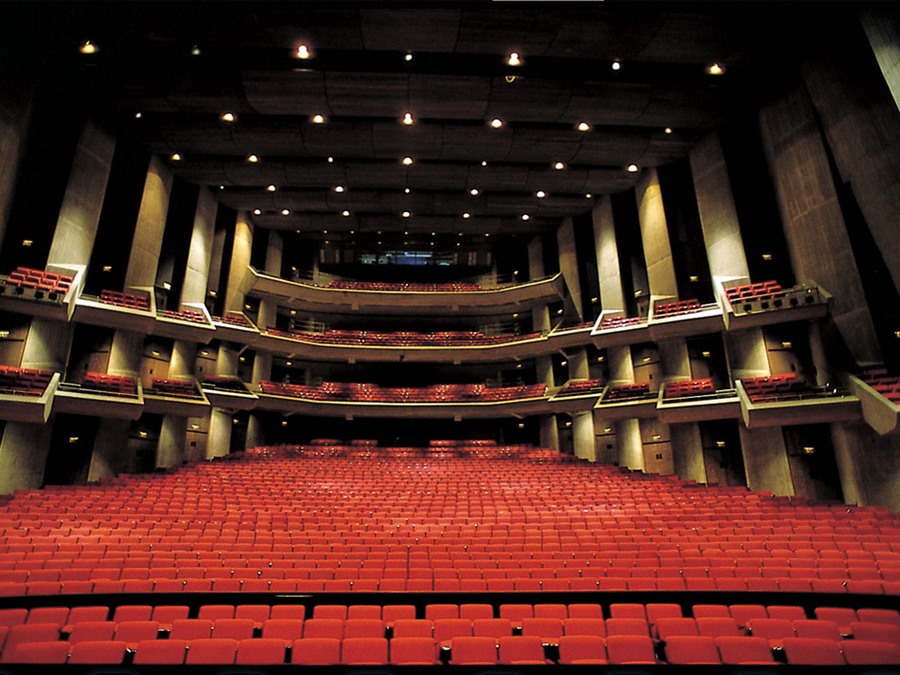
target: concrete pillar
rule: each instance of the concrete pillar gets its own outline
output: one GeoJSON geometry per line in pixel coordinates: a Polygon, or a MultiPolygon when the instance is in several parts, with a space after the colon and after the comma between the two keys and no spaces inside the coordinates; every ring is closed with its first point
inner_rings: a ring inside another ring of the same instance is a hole
{"type": "Polygon", "coordinates": [[[596,462],[597,458],[597,451],[596,447],[594,421],[592,412],[588,411],[587,412],[577,413],[573,414],[573,439],[575,456],[590,462],[596,462]]]}
{"type": "Polygon", "coordinates": [[[610,310],[620,310],[625,308],[625,302],[622,287],[619,258],[610,196],[606,195],[599,200],[592,213],[592,219],[598,267],[600,294],[603,309],[610,310]]]}
{"type": "Polygon", "coordinates": [[[893,98],[896,108],[900,110],[900,43],[897,38],[900,33],[900,17],[886,7],[878,7],[868,6],[860,12],[860,21],[879,66],[880,70],[893,98]]]}
{"type": "Polygon", "coordinates": [[[689,354],[686,342],[684,339],[663,340],[657,344],[663,376],[666,379],[690,379],[691,375],[691,367],[689,354]]]}
{"type": "Polygon", "coordinates": [[[215,224],[218,205],[210,190],[203,188],[199,192],[183,286],[181,294],[181,304],[189,303],[200,304],[205,303],[210,287],[208,283],[215,230],[215,224]]]}
{"type": "Polygon", "coordinates": [[[751,429],[738,425],[748,486],[753,491],[769,491],[778,496],[794,496],[794,490],[786,448],[781,427],[751,429]]]}
{"type": "Polygon", "coordinates": [[[698,209],[710,271],[712,277],[750,277],[749,271],[736,208],[734,202],[720,139],[718,133],[711,133],[691,150],[689,157],[698,209]]]}
{"type": "Polygon", "coordinates": [[[135,469],[135,458],[128,454],[128,438],[131,422],[127,420],[110,418],[100,418],[95,440],[87,480],[91,482],[102,478],[113,477],[121,473],[132,473],[135,469]]]}
{"type": "Polygon", "coordinates": [[[21,363],[21,367],[44,369],[64,373],[71,344],[72,332],[70,327],[55,321],[40,319],[33,319],[30,324],[24,346],[21,363]]]}
{"type": "Polygon", "coordinates": [[[559,255],[560,269],[573,302],[575,310],[579,318],[583,319],[580,279],[578,273],[578,262],[573,220],[566,216],[557,231],[557,236],[559,255]]]}
{"type": "Polygon", "coordinates": [[[238,371],[240,354],[233,344],[221,342],[219,346],[216,367],[216,374],[219,376],[237,376],[238,371]]]}
{"type": "Polygon", "coordinates": [[[72,264],[87,266],[91,258],[115,149],[115,140],[92,123],[88,122],[79,140],[61,207],[47,261],[49,265],[72,264]]]}
{"type": "Polygon", "coordinates": [[[539,417],[539,431],[541,447],[559,451],[560,447],[557,420],[555,415],[551,414],[549,415],[543,415],[539,417]]]}
{"type": "Polygon", "coordinates": [[[193,376],[194,372],[196,360],[196,344],[191,342],[183,341],[178,340],[174,342],[169,367],[169,378],[193,376]]]}
{"type": "Polygon", "coordinates": [[[763,143],[775,187],[786,239],[796,277],[799,281],[814,280],[834,295],[831,317],[857,363],[876,363],[882,361],[880,348],[836,193],[827,155],[813,109],[805,90],[795,90],[777,102],[763,109],[760,114],[763,143]]]}
{"type": "Polygon", "coordinates": [[[4,427],[0,441],[0,494],[9,494],[18,489],[36,489],[42,486],[44,474],[50,446],[52,426],[48,424],[33,424],[18,422],[7,422],[4,427]]]}
{"type": "Polygon", "coordinates": [[[265,430],[263,422],[260,416],[256,413],[251,412],[248,418],[248,426],[245,446],[245,450],[265,445],[266,440],[265,435],[265,430]]]}
{"type": "Polygon", "coordinates": [[[132,373],[136,376],[140,373],[144,338],[142,334],[129,331],[117,330],[113,337],[110,353],[109,366],[109,372],[122,373],[132,373]]]}
{"type": "Polygon", "coordinates": [[[609,376],[611,380],[621,380],[627,382],[634,382],[634,371],[630,348],[628,345],[611,347],[607,349],[607,354],[609,366],[609,376]]]}
{"type": "MultiPolygon", "coordinates": [[[[281,271],[283,258],[283,240],[279,233],[270,230],[268,234],[265,269],[268,274],[279,276],[281,271]]],[[[277,318],[277,303],[267,299],[260,302],[257,324],[261,331],[275,326],[277,318]]]]}
{"type": "Polygon", "coordinates": [[[815,369],[816,383],[818,385],[835,384],[834,375],[825,350],[821,329],[821,325],[817,322],[812,322],[809,326],[809,338],[812,360],[815,369]]]}
{"type": "Polygon", "coordinates": [[[732,380],[768,375],[770,371],[767,351],[764,339],[760,329],[750,329],[750,330],[726,332],[724,335],[727,354],[732,380]]]}
{"type": "Polygon", "coordinates": [[[863,506],[882,506],[895,513],[900,511],[900,436],[880,436],[865,424],[831,424],[833,446],[845,503],[863,506]]]}
{"type": "Polygon", "coordinates": [[[568,373],[569,379],[585,379],[590,376],[587,350],[582,348],[574,352],[567,355],[568,369],[568,373]]]}
{"type": "Polygon", "coordinates": [[[555,386],[555,382],[553,373],[552,360],[550,356],[539,356],[535,358],[535,365],[536,383],[544,383],[551,387],[555,386]]]}
{"type": "Polygon", "coordinates": [[[257,352],[254,361],[252,373],[252,384],[256,385],[263,380],[271,380],[273,357],[271,353],[261,352],[257,352]]]}
{"type": "Polygon", "coordinates": [[[210,411],[209,428],[209,439],[206,454],[206,459],[225,456],[229,454],[233,421],[231,412],[219,408],[214,408],[210,411]]]}
{"type": "Polygon", "coordinates": [[[29,123],[32,112],[31,94],[18,85],[14,88],[3,85],[3,93],[0,99],[0,245],[4,240],[10,211],[15,190],[16,179],[25,149],[29,123]]]}
{"type": "Polygon", "coordinates": [[[698,423],[670,424],[669,429],[672,449],[674,470],[679,477],[685,480],[693,480],[699,483],[707,483],[705,459],[703,453],[701,436],[698,423]]]}
{"type": "Polygon", "coordinates": [[[150,161],[141,202],[124,285],[126,287],[154,287],[164,231],[173,179],[172,171],[159,156],[153,156],[150,161]]]}
{"type": "Polygon", "coordinates": [[[253,228],[246,213],[240,213],[235,226],[235,233],[225,303],[225,311],[241,311],[243,307],[245,294],[249,289],[251,281],[249,273],[253,233],[253,228]]]}
{"type": "Polygon", "coordinates": [[[635,419],[627,419],[616,422],[614,426],[616,434],[618,452],[618,465],[633,470],[645,470],[644,457],[639,420],[635,419]]]}
{"type": "Polygon", "coordinates": [[[163,417],[157,449],[156,468],[162,468],[179,466],[186,460],[186,448],[187,418],[168,415],[163,417]]]}
{"type": "Polygon", "coordinates": [[[657,173],[655,169],[645,169],[635,188],[641,233],[647,270],[649,288],[651,295],[678,296],[678,290],[667,225],[657,173]]]}

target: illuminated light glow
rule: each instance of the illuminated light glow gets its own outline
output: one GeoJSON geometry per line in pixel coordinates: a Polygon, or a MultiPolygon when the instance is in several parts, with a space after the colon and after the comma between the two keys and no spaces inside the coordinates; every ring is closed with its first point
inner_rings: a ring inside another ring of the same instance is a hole
{"type": "Polygon", "coordinates": [[[283,216],[287,216],[290,215],[290,210],[286,208],[284,209],[282,209],[281,213],[283,216]]]}
{"type": "Polygon", "coordinates": [[[414,119],[411,113],[410,112],[406,112],[403,117],[402,119],[402,123],[407,126],[413,125],[414,123],[414,119]]]}
{"type": "Polygon", "coordinates": [[[269,184],[268,186],[267,184],[266,190],[269,192],[273,192],[277,191],[277,187],[273,184],[269,184]]]}
{"type": "Polygon", "coordinates": [[[406,156],[402,158],[401,163],[405,166],[410,166],[414,163],[414,159],[410,156],[406,156]]]}
{"type": "Polygon", "coordinates": [[[338,185],[334,187],[334,192],[338,193],[342,193],[346,191],[343,185],[338,185]]]}
{"type": "Polygon", "coordinates": [[[251,154],[247,156],[246,161],[250,162],[251,163],[259,163],[261,158],[257,155],[255,154],[251,154]]]}
{"type": "Polygon", "coordinates": [[[112,270],[112,266],[110,265],[105,265],[102,267],[102,271],[105,272],[111,272],[112,270]]]}
{"type": "Polygon", "coordinates": [[[257,208],[253,210],[253,214],[257,216],[261,215],[262,213],[261,209],[257,208]]]}
{"type": "Polygon", "coordinates": [[[408,187],[404,189],[404,193],[406,194],[410,194],[411,190],[408,187]]]}
{"type": "Polygon", "coordinates": [[[470,195],[475,196],[476,196],[479,194],[479,190],[477,188],[474,188],[470,189],[470,195]]]}
{"type": "Polygon", "coordinates": [[[577,126],[577,130],[581,132],[585,132],[590,131],[591,127],[589,123],[585,121],[580,121],[577,126]]]}
{"type": "Polygon", "coordinates": [[[181,154],[177,152],[174,152],[170,157],[171,161],[176,162],[180,162],[183,158],[181,154]]]}
{"type": "Polygon", "coordinates": [[[667,127],[664,129],[664,133],[668,134],[672,134],[673,133],[673,129],[671,127],[667,127]]]}
{"type": "Polygon", "coordinates": [[[692,282],[697,282],[699,281],[699,277],[696,275],[690,275],[689,277],[689,281],[692,282]]]}
{"type": "Polygon", "coordinates": [[[631,163],[626,167],[626,171],[630,173],[634,173],[639,172],[640,168],[637,164],[633,163],[631,163]]]}
{"type": "Polygon", "coordinates": [[[765,261],[772,261],[773,259],[773,255],[769,253],[763,253],[761,258],[765,261]]]}
{"type": "Polygon", "coordinates": [[[191,51],[191,55],[196,57],[201,55],[201,51],[198,45],[196,45],[196,44],[192,46],[191,51]]]}
{"type": "Polygon", "coordinates": [[[409,211],[404,211],[400,214],[405,218],[409,218],[411,216],[411,212],[409,211]]]}
{"type": "Polygon", "coordinates": [[[341,215],[344,217],[349,217],[351,214],[349,210],[344,210],[341,215]]]}
{"type": "Polygon", "coordinates": [[[611,64],[611,66],[612,70],[617,71],[621,70],[622,66],[621,60],[619,59],[615,59],[611,64]]]}
{"type": "Polygon", "coordinates": [[[541,199],[545,198],[547,194],[544,190],[539,190],[535,193],[537,198],[541,199]]]}
{"type": "Polygon", "coordinates": [[[404,57],[404,60],[408,62],[409,62],[413,60],[413,55],[411,52],[407,52],[404,57]]]}
{"type": "Polygon", "coordinates": [[[504,123],[502,119],[498,118],[492,118],[489,123],[492,129],[499,129],[503,127],[504,123]]]}
{"type": "Polygon", "coordinates": [[[331,156],[327,157],[327,163],[332,163],[334,162],[334,158],[331,156]]]}
{"type": "Polygon", "coordinates": [[[530,218],[531,218],[529,214],[522,214],[521,219],[521,220],[526,221],[530,220],[530,218]]]}
{"type": "Polygon", "coordinates": [[[556,170],[564,170],[566,167],[565,163],[564,163],[560,161],[554,164],[553,167],[556,170]]]}
{"type": "Polygon", "coordinates": [[[323,229],[322,233],[325,235],[329,234],[327,229],[323,229]]]}
{"type": "Polygon", "coordinates": [[[317,124],[323,124],[325,121],[325,117],[320,114],[316,114],[311,117],[311,119],[312,123],[317,124]]]}
{"type": "Polygon", "coordinates": [[[220,120],[227,123],[232,123],[236,122],[237,118],[233,112],[223,112],[220,116],[220,120]]]}
{"type": "Polygon", "coordinates": [[[79,47],[79,53],[86,55],[90,55],[95,54],[99,52],[99,48],[96,44],[89,40],[85,40],[79,47]]]}
{"type": "Polygon", "coordinates": [[[465,219],[469,219],[471,216],[471,214],[467,212],[465,212],[462,214],[462,218],[465,219]]]}
{"type": "Polygon", "coordinates": [[[296,57],[302,60],[306,60],[311,58],[311,51],[307,44],[300,44],[297,48],[296,53],[296,57]]]}
{"type": "Polygon", "coordinates": [[[583,196],[588,199],[592,199],[593,197],[592,193],[587,193],[583,196]]]}
{"type": "Polygon", "coordinates": [[[481,164],[482,167],[487,167],[488,163],[487,161],[482,161],[481,164]]]}
{"type": "Polygon", "coordinates": [[[725,68],[719,62],[713,62],[707,66],[706,71],[708,74],[716,76],[723,75],[725,72],[725,68]]]}
{"type": "Polygon", "coordinates": [[[511,66],[520,66],[523,62],[518,52],[511,52],[507,58],[507,64],[511,66]]]}
{"type": "Polygon", "coordinates": [[[485,237],[489,237],[490,235],[490,233],[486,232],[484,234],[485,237]]]}
{"type": "Polygon", "coordinates": [[[134,114],[134,118],[137,119],[141,119],[143,116],[142,112],[137,112],[134,114]]]}

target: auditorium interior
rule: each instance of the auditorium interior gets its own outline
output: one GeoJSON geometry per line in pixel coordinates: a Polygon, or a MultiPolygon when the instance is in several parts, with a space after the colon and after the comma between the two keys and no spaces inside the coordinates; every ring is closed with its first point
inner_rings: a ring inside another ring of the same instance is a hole
{"type": "Polygon", "coordinates": [[[900,11],[886,3],[609,2],[564,3],[6,2],[0,7],[0,674],[334,672],[897,673],[900,651],[900,11]]]}

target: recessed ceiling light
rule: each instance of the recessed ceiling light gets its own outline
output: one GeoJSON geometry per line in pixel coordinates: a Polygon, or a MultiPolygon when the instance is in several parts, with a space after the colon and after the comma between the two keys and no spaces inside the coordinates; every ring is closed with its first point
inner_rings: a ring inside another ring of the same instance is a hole
{"type": "Polygon", "coordinates": [[[504,124],[503,120],[499,118],[492,118],[489,123],[491,127],[491,128],[496,129],[502,128],[504,124]]]}
{"type": "Polygon", "coordinates": [[[639,172],[640,168],[637,164],[633,163],[632,163],[628,165],[627,164],[626,170],[630,173],[634,173],[639,172]]]}
{"type": "Polygon", "coordinates": [[[339,193],[343,193],[345,190],[344,186],[340,185],[338,185],[334,187],[334,192],[339,193]]]}
{"type": "Polygon", "coordinates": [[[719,62],[713,62],[707,66],[706,71],[708,74],[716,76],[725,74],[725,68],[719,62]]]}
{"type": "Polygon", "coordinates": [[[311,56],[311,51],[307,44],[300,44],[297,48],[296,53],[296,57],[303,60],[309,59],[311,56]]]}
{"type": "Polygon", "coordinates": [[[220,120],[227,123],[234,123],[237,119],[236,115],[232,112],[223,112],[220,116],[220,120]]]}
{"type": "Polygon", "coordinates": [[[409,62],[413,60],[413,55],[411,52],[407,52],[404,57],[405,61],[409,62]]]}
{"type": "Polygon", "coordinates": [[[590,131],[591,127],[589,123],[585,121],[580,121],[577,126],[577,130],[581,132],[585,132],[590,131]]]}
{"type": "Polygon", "coordinates": [[[521,219],[521,220],[526,221],[530,220],[530,215],[528,214],[522,214],[521,219]]]}
{"type": "Polygon", "coordinates": [[[673,133],[673,129],[671,127],[667,127],[664,129],[664,133],[668,134],[672,134],[673,133]]]}
{"type": "Polygon", "coordinates": [[[462,218],[467,219],[471,218],[471,214],[467,212],[465,212],[462,214],[462,218]]]}
{"type": "Polygon", "coordinates": [[[592,199],[593,196],[592,193],[587,193],[583,196],[588,199],[592,199]]]}
{"type": "Polygon", "coordinates": [[[327,157],[327,163],[332,163],[334,162],[334,158],[331,156],[327,157]]]}
{"type": "Polygon", "coordinates": [[[489,232],[485,232],[484,235],[485,237],[489,237],[490,235],[490,233],[489,232]]]}
{"type": "Polygon", "coordinates": [[[523,62],[520,56],[517,52],[511,52],[507,58],[507,64],[511,66],[520,66],[523,62]]]}
{"type": "Polygon", "coordinates": [[[269,184],[268,186],[267,184],[266,190],[269,192],[275,192],[277,191],[277,187],[273,184],[269,184]]]}
{"type": "Polygon", "coordinates": [[[246,161],[250,162],[251,163],[258,163],[260,160],[259,156],[255,154],[251,154],[247,156],[246,161]]]}
{"type": "Polygon", "coordinates": [[[545,198],[547,194],[546,192],[542,190],[538,190],[535,194],[537,198],[541,199],[545,198]]]}
{"type": "Polygon", "coordinates": [[[564,170],[566,167],[565,163],[561,162],[556,162],[552,167],[556,170],[564,170]]]}
{"type": "Polygon", "coordinates": [[[488,162],[486,161],[482,161],[481,164],[482,167],[486,167],[488,166],[488,162]]]}
{"type": "Polygon", "coordinates": [[[401,215],[405,218],[409,218],[411,216],[411,212],[409,211],[403,211],[401,215]]]}
{"type": "Polygon", "coordinates": [[[410,188],[406,187],[405,189],[404,187],[404,193],[406,194],[410,194],[411,191],[410,188]]]}
{"type": "Polygon", "coordinates": [[[322,124],[325,122],[325,118],[323,115],[319,114],[314,114],[311,118],[312,123],[317,124],[322,124]]]}
{"type": "Polygon", "coordinates": [[[414,163],[414,159],[413,158],[409,156],[404,156],[401,161],[404,166],[410,166],[414,163]]]}
{"type": "Polygon", "coordinates": [[[143,117],[142,112],[137,112],[134,114],[134,118],[136,119],[140,119],[143,117]]]}
{"type": "Polygon", "coordinates": [[[413,125],[414,123],[414,119],[411,113],[410,112],[406,112],[403,117],[402,119],[402,123],[407,126],[413,125]]]}
{"type": "Polygon", "coordinates": [[[290,215],[290,210],[286,208],[284,209],[282,209],[281,213],[283,216],[287,216],[290,215]]]}
{"type": "Polygon", "coordinates": [[[615,59],[611,64],[611,66],[612,70],[617,71],[621,70],[622,66],[620,59],[615,59]]]}
{"type": "Polygon", "coordinates": [[[218,188],[220,190],[224,190],[225,188],[225,186],[223,185],[219,185],[218,188]]]}
{"type": "Polygon", "coordinates": [[[257,216],[261,215],[262,212],[261,209],[257,208],[253,210],[253,214],[257,216]]]}
{"type": "Polygon", "coordinates": [[[201,55],[201,51],[198,45],[194,44],[196,45],[192,45],[191,51],[191,55],[196,57],[201,55]]]}
{"type": "Polygon", "coordinates": [[[99,48],[96,44],[89,40],[85,40],[79,47],[79,53],[86,55],[90,55],[95,54],[99,52],[99,48]]]}
{"type": "Polygon", "coordinates": [[[470,195],[475,196],[476,196],[479,194],[479,190],[477,188],[474,188],[470,189],[470,195]]]}
{"type": "Polygon", "coordinates": [[[349,210],[344,210],[341,215],[345,217],[349,217],[351,214],[349,210]]]}
{"type": "Polygon", "coordinates": [[[765,261],[772,261],[773,259],[773,255],[769,253],[763,253],[761,257],[765,261]]]}
{"type": "Polygon", "coordinates": [[[174,162],[178,162],[182,160],[183,158],[181,154],[177,152],[171,154],[170,159],[174,162]]]}

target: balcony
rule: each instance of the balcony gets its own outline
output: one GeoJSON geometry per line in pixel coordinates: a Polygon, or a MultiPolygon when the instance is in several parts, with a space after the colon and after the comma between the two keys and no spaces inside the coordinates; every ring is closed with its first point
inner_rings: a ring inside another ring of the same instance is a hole
{"type": "Polygon", "coordinates": [[[186,304],[178,310],[171,310],[161,309],[157,311],[156,319],[153,326],[152,334],[179,340],[208,344],[216,335],[216,330],[206,307],[201,304],[186,304]]]}
{"type": "Polygon", "coordinates": [[[649,320],[649,331],[651,340],[656,341],[722,332],[725,328],[722,310],[717,303],[702,304],[696,299],[679,300],[671,298],[662,298],[654,296],[652,299],[649,320]]]}
{"type": "Polygon", "coordinates": [[[204,416],[209,409],[210,403],[194,378],[153,378],[151,386],[144,389],[145,413],[168,414],[184,417],[204,416]]]}
{"type": "Polygon", "coordinates": [[[591,334],[594,344],[599,348],[628,345],[651,341],[647,319],[638,317],[626,317],[623,310],[603,310],[591,334]]]}
{"type": "Polygon", "coordinates": [[[8,421],[32,423],[45,423],[49,417],[60,378],[59,373],[39,369],[0,365],[0,419],[8,421]]]}
{"type": "Polygon", "coordinates": [[[221,316],[210,316],[211,320],[216,331],[215,338],[248,346],[255,346],[259,337],[259,330],[253,322],[241,312],[229,312],[221,316]]]}
{"type": "Polygon", "coordinates": [[[598,379],[582,379],[578,380],[570,380],[555,393],[550,399],[550,408],[555,413],[584,411],[591,410],[596,404],[605,389],[605,381],[598,379]]]}
{"type": "Polygon", "coordinates": [[[736,389],[716,389],[710,378],[666,382],[662,390],[657,405],[659,419],[667,424],[707,421],[725,419],[739,419],[741,415],[740,401],[736,389]]]}
{"type": "Polygon", "coordinates": [[[258,400],[257,396],[247,388],[245,384],[237,377],[217,376],[205,375],[201,383],[203,393],[212,406],[219,407],[230,410],[249,410],[254,408],[258,400]]]}
{"type": "Polygon", "coordinates": [[[137,288],[124,291],[102,290],[99,296],[83,294],[78,297],[75,305],[74,320],[80,323],[125,330],[147,334],[153,331],[156,313],[155,302],[151,288],[137,288]]]}
{"type": "Polygon", "coordinates": [[[741,404],[741,414],[745,425],[750,428],[822,423],[834,423],[856,421],[861,418],[860,401],[849,390],[833,387],[816,386],[805,382],[794,373],[786,373],[745,379],[737,381],[737,389],[741,404]]]}
{"type": "Polygon", "coordinates": [[[858,376],[850,375],[849,380],[850,391],[859,399],[862,411],[864,421],[879,434],[884,435],[900,433],[900,377],[889,375],[886,370],[880,368],[871,370],[858,376]]]}
{"type": "Polygon", "coordinates": [[[716,278],[716,284],[721,304],[725,311],[724,317],[727,330],[739,330],[792,321],[812,320],[826,316],[832,296],[813,281],[808,281],[789,288],[782,288],[777,281],[750,283],[743,279],[729,278],[716,278]]]}
{"type": "Polygon", "coordinates": [[[650,418],[656,416],[656,405],[658,398],[658,392],[651,392],[648,381],[637,383],[624,383],[610,384],[604,391],[602,396],[594,408],[596,418],[605,421],[612,421],[636,418],[650,418]]]}
{"type": "Polygon", "coordinates": [[[55,396],[54,407],[56,412],[85,415],[96,415],[100,414],[104,417],[132,420],[138,419],[143,411],[143,399],[140,384],[133,376],[92,372],[88,372],[82,382],[61,382],[55,396]]]}
{"type": "Polygon", "coordinates": [[[19,266],[7,275],[0,278],[0,310],[27,314],[41,318],[59,321],[69,321],[74,311],[74,301],[84,280],[84,266],[72,266],[50,265],[46,270],[42,270],[19,266]]]}

